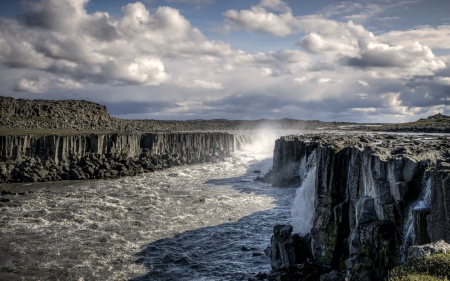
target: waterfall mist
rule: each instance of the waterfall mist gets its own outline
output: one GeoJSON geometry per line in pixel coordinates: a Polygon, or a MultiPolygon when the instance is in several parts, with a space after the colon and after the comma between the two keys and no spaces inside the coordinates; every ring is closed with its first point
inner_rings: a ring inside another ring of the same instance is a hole
{"type": "Polygon", "coordinates": [[[299,171],[302,182],[301,186],[297,189],[291,213],[294,232],[299,233],[302,235],[309,233],[313,225],[315,210],[315,192],[316,170],[316,152],[314,150],[305,162],[305,157],[302,157],[299,171]]]}

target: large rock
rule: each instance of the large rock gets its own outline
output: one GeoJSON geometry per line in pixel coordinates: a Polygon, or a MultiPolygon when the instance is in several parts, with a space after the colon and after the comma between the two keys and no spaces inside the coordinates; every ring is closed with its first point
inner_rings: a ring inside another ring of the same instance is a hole
{"type": "Polygon", "coordinates": [[[292,265],[296,264],[295,250],[293,241],[292,236],[293,227],[290,225],[277,225],[274,227],[273,234],[271,241],[272,248],[271,251],[271,263],[272,269],[287,268],[292,265]]]}
{"type": "Polygon", "coordinates": [[[415,258],[419,258],[424,256],[428,256],[437,253],[450,253],[450,244],[449,244],[442,240],[439,240],[439,241],[423,245],[418,245],[409,247],[408,250],[408,259],[415,258]]]}

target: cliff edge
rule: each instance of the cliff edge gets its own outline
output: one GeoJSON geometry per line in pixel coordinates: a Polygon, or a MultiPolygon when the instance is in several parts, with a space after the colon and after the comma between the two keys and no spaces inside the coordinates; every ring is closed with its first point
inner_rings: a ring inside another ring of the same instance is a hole
{"type": "Polygon", "coordinates": [[[385,280],[388,271],[406,260],[408,248],[413,245],[421,245],[442,240],[450,243],[450,212],[448,208],[450,200],[450,142],[448,136],[367,134],[341,135],[337,134],[305,134],[307,135],[283,137],[276,141],[271,178],[275,185],[288,182],[300,182],[293,208],[293,229],[286,226],[277,226],[272,239],[272,266],[276,276],[285,276],[285,280],[317,280],[313,279],[287,279],[295,273],[323,275],[320,280],[385,280]],[[291,231],[299,233],[290,237],[291,231]]]}

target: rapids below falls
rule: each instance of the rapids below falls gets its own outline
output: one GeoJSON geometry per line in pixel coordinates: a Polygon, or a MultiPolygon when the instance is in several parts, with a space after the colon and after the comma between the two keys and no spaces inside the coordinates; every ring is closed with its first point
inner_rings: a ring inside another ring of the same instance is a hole
{"type": "Polygon", "coordinates": [[[1,185],[0,189],[20,193],[11,197],[11,205],[0,207],[0,280],[229,280],[246,280],[249,276],[262,271],[270,272],[270,261],[263,251],[269,246],[274,224],[291,223],[291,210],[296,192],[295,188],[274,188],[269,184],[253,181],[259,175],[254,170],[260,170],[262,175],[272,167],[273,145],[277,136],[254,137],[254,144],[245,146],[223,162],[185,165],[138,176],[104,180],[72,181],[46,183],[10,184],[1,185]]]}

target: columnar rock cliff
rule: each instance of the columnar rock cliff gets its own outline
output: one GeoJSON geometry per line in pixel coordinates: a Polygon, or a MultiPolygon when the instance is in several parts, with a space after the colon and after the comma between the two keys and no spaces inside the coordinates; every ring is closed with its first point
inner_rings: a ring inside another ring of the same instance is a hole
{"type": "MultiPolygon", "coordinates": [[[[315,213],[313,221],[307,227],[311,230],[301,241],[310,241],[299,252],[310,252],[309,261],[319,266],[320,270],[327,269],[328,274],[323,273],[323,280],[343,280],[345,275],[350,280],[382,280],[386,277],[388,270],[403,262],[409,246],[437,241],[442,239],[450,243],[450,164],[450,143],[447,137],[400,136],[386,135],[341,135],[318,134],[310,135],[283,137],[276,141],[274,153],[272,178],[273,184],[303,182],[299,188],[308,188],[306,185],[312,182],[313,198],[301,198],[294,204],[306,204],[310,199],[314,201],[312,209],[307,211],[315,213]],[[305,180],[304,164],[314,153],[315,171],[313,180],[305,180]]],[[[279,254],[273,252],[272,261],[279,254]]],[[[303,227],[309,222],[302,221],[303,227]]]]}
{"type": "Polygon", "coordinates": [[[210,161],[214,161],[230,155],[234,148],[234,136],[227,133],[209,133],[198,132],[194,133],[163,133],[108,135],[77,135],[59,136],[55,135],[45,136],[35,136],[31,135],[19,136],[0,136],[0,173],[2,182],[27,181],[43,181],[67,179],[80,179],[113,177],[123,175],[132,175],[180,164],[210,161]]]}

